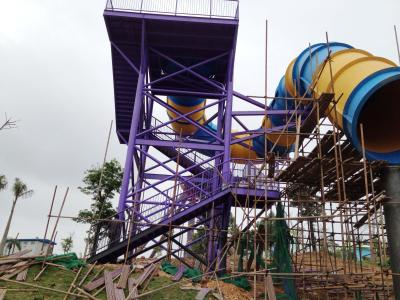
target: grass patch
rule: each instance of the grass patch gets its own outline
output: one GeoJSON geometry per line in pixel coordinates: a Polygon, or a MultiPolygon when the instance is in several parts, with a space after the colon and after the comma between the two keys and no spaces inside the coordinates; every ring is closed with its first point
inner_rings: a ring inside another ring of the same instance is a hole
{"type": "MultiPolygon", "coordinates": [[[[76,274],[74,272],[67,270],[62,270],[56,267],[50,266],[47,267],[40,277],[38,281],[33,281],[34,277],[38,274],[41,268],[41,265],[34,265],[29,268],[26,282],[41,286],[60,290],[67,291],[76,274]]],[[[0,288],[13,289],[7,291],[5,300],[18,300],[22,299],[43,300],[56,300],[63,299],[65,295],[60,293],[38,289],[37,291],[21,292],[23,291],[15,291],[15,289],[35,289],[32,287],[25,286],[18,284],[5,282],[0,280],[0,288]]],[[[78,281],[84,276],[88,269],[86,266],[82,271],[78,281]]],[[[104,292],[98,295],[98,299],[107,299],[104,292]]],[[[85,281],[90,281],[91,276],[85,281]]],[[[11,279],[15,280],[15,277],[11,279]]]]}
{"type": "MultiPolygon", "coordinates": [[[[179,284],[160,290],[140,299],[149,300],[163,300],[171,299],[188,300],[194,300],[197,294],[197,291],[193,290],[182,290],[179,288],[179,284]]],[[[172,284],[170,283],[174,283],[168,278],[163,276],[159,276],[153,278],[146,289],[147,290],[142,293],[157,289],[172,284]]]]}
{"type": "MultiPolygon", "coordinates": [[[[56,267],[50,266],[44,271],[38,281],[33,281],[34,277],[38,274],[41,268],[41,265],[34,265],[29,268],[26,282],[50,288],[67,291],[76,274],[75,272],[60,269],[56,267]]],[[[61,300],[64,298],[65,294],[38,289],[37,291],[17,291],[14,289],[35,289],[30,287],[14,283],[8,283],[0,280],[0,288],[7,288],[8,290],[6,294],[5,300],[18,300],[22,299],[31,300],[61,300]]],[[[181,290],[178,283],[176,285],[161,290],[139,299],[146,300],[194,300],[198,292],[195,290],[181,290]]],[[[160,288],[169,285],[174,282],[170,278],[163,276],[155,276],[148,285],[145,291],[139,289],[139,294],[160,288]]],[[[81,280],[89,268],[84,267],[77,281],[77,283],[81,280]]],[[[96,267],[94,271],[88,277],[85,283],[90,282],[94,274],[101,267],[96,267]]],[[[106,300],[106,295],[104,291],[95,297],[99,299],[106,300]]],[[[139,276],[139,273],[134,273],[131,277],[135,277],[139,276]]],[[[212,295],[205,298],[208,299],[215,299],[212,295]]],[[[128,296],[128,289],[125,289],[125,295],[128,296]]],[[[71,295],[69,299],[73,299],[71,295]]],[[[84,298],[76,298],[80,299],[84,298]]]]}

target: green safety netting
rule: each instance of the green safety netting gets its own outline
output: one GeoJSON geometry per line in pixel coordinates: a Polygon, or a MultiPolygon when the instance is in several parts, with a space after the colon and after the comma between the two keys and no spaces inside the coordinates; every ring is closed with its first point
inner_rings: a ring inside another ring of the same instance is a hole
{"type": "MultiPolygon", "coordinates": [[[[251,289],[249,282],[246,277],[240,277],[224,279],[224,277],[226,277],[229,275],[225,275],[221,276],[222,281],[233,284],[234,285],[247,291],[251,289]]],[[[201,277],[200,275],[202,274],[199,269],[195,268],[187,268],[186,266],[184,273],[183,272],[183,277],[188,278],[194,278],[192,282],[199,282],[201,281],[201,277]]],[[[167,261],[163,261],[161,264],[161,269],[165,272],[171,275],[175,275],[178,271],[178,267],[171,264],[171,263],[167,261]]]]}
{"type": "MultiPolygon", "coordinates": [[[[46,257],[46,261],[52,262],[56,264],[61,265],[69,269],[77,269],[86,265],[86,263],[82,260],[77,257],[76,253],[66,253],[68,254],[56,255],[46,257]]],[[[44,261],[44,257],[39,257],[34,260],[40,261],[44,261]]]]}
{"type": "Polygon", "coordinates": [[[223,278],[229,275],[222,275],[221,278],[223,282],[232,284],[247,291],[249,291],[251,290],[251,286],[247,278],[242,276],[241,277],[237,277],[225,279],[223,278]]]}
{"type": "Polygon", "coordinates": [[[363,300],[362,296],[361,291],[357,291],[356,290],[355,295],[356,300],[363,300]]]}
{"type": "MultiPolygon", "coordinates": [[[[289,249],[289,245],[291,241],[290,231],[285,221],[283,220],[284,216],[284,209],[281,203],[282,202],[278,202],[276,210],[276,217],[282,219],[278,219],[274,222],[273,229],[274,241],[273,258],[271,268],[273,268],[275,273],[293,273],[293,268],[289,249]]],[[[293,300],[297,299],[297,295],[295,283],[294,278],[286,274],[285,277],[280,279],[276,279],[274,281],[281,280],[287,299],[293,300]]]]}
{"type": "MultiPolygon", "coordinates": [[[[201,277],[200,275],[202,274],[199,269],[195,268],[190,268],[186,267],[184,273],[183,272],[183,277],[191,279],[192,278],[193,278],[192,281],[195,282],[199,282],[201,281],[201,277]]],[[[161,265],[161,269],[165,272],[171,275],[175,275],[178,271],[178,267],[177,267],[173,265],[169,262],[167,261],[163,261],[161,265]]]]}
{"type": "MultiPolygon", "coordinates": [[[[293,268],[289,249],[291,238],[289,229],[285,221],[278,219],[269,225],[272,232],[272,237],[269,242],[273,249],[272,264],[267,267],[272,269],[277,273],[292,273],[293,268]]],[[[238,255],[239,253],[238,268],[238,272],[243,272],[245,268],[244,265],[244,258],[248,256],[246,269],[249,269],[254,259],[254,255],[256,258],[256,270],[265,269],[265,263],[262,255],[265,247],[264,242],[260,237],[265,236],[265,224],[262,223],[258,224],[256,234],[252,231],[245,232],[239,242],[238,255]],[[254,237],[258,249],[255,256],[254,241],[254,237]]],[[[286,299],[293,300],[297,299],[295,283],[294,279],[288,276],[284,278],[273,278],[275,282],[281,283],[284,288],[285,294],[278,294],[276,295],[278,299],[286,299]]],[[[281,203],[278,201],[276,212],[276,218],[284,218],[284,209],[281,203]]]]}

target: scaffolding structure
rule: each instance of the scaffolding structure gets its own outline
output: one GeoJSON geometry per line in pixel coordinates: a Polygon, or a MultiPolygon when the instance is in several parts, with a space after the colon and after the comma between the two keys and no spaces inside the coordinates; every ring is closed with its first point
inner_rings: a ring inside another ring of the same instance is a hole
{"type": "MultiPolygon", "coordinates": [[[[331,124],[326,117],[326,110],[336,111],[338,96],[333,91],[318,98],[306,98],[302,95],[284,99],[308,107],[307,115],[300,109],[269,110],[270,101],[276,97],[262,96],[247,96],[233,90],[233,69],[238,19],[238,7],[227,1],[220,0],[219,10],[227,2],[229,13],[212,14],[217,8],[210,2],[210,12],[196,16],[193,12],[180,14],[178,7],[155,14],[151,8],[119,8],[114,1],[107,1],[105,16],[112,47],[117,117],[117,132],[121,142],[128,145],[127,157],[118,214],[106,220],[98,220],[102,225],[89,257],[89,261],[108,262],[124,257],[125,261],[142,255],[155,256],[157,249],[160,254],[151,263],[166,260],[201,270],[205,277],[214,278],[223,273],[230,278],[245,277],[251,282],[254,299],[267,299],[270,277],[278,289],[290,299],[389,299],[393,288],[383,207],[387,198],[382,184],[381,169],[387,165],[382,161],[367,161],[363,144],[363,153],[356,150],[341,130],[331,124]],[[189,54],[185,44],[185,56],[198,55],[195,60],[178,58],[184,55],[160,38],[163,29],[179,40],[174,22],[190,22],[180,33],[187,39],[192,32],[204,38],[202,30],[216,34],[225,39],[224,43],[189,54]],[[246,142],[255,137],[274,133],[279,138],[295,137],[294,151],[281,156],[274,151],[276,144],[265,144],[264,158],[250,157],[250,145],[246,142]],[[184,113],[175,109],[163,98],[175,94],[208,98],[207,104],[195,111],[184,113]],[[286,124],[277,128],[248,129],[249,118],[261,118],[274,114],[285,115],[286,124]],[[179,121],[186,122],[214,137],[213,142],[195,139],[174,129],[172,124],[179,121]],[[231,158],[230,149],[234,144],[249,148],[249,158],[231,158]],[[207,122],[202,124],[192,119],[189,115],[205,110],[214,111],[207,122]],[[202,67],[218,64],[218,70],[213,78],[204,77],[202,67]],[[162,109],[175,113],[168,121],[154,116],[162,109]],[[170,69],[157,74],[158,66],[164,62],[170,69]],[[213,120],[217,121],[216,132],[206,126],[213,120]],[[222,31],[214,30],[222,24],[227,27],[222,31]],[[125,35],[132,38],[132,44],[127,44],[125,35]],[[236,108],[244,106],[250,108],[244,111],[236,108]],[[233,134],[230,128],[240,128],[233,134]],[[162,29],[160,24],[172,26],[162,29]]],[[[181,9],[190,9],[189,0],[181,9]]],[[[361,140],[364,144],[363,129],[361,125],[361,140]]],[[[329,66],[329,54],[324,65],[329,66]]]]}

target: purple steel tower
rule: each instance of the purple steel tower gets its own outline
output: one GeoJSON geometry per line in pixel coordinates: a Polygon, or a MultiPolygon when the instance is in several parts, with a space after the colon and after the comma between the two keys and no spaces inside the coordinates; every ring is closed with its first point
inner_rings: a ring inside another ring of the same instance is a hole
{"type": "Polygon", "coordinates": [[[128,144],[117,217],[121,220],[130,220],[131,226],[127,226],[128,222],[114,235],[104,233],[89,261],[112,261],[123,255],[128,247],[131,258],[159,246],[180,260],[182,251],[204,264],[215,269],[225,269],[225,257],[223,248],[227,241],[227,231],[232,206],[266,206],[264,201],[254,203],[254,198],[273,201],[279,199],[278,189],[272,185],[265,192],[265,185],[251,187],[239,184],[251,170],[251,161],[235,161],[231,159],[231,147],[236,144],[247,147],[246,140],[265,134],[265,131],[251,131],[237,117],[265,114],[265,105],[233,91],[234,62],[238,27],[238,1],[227,0],[115,1],[108,0],[104,16],[111,45],[117,133],[121,143],[128,144]],[[207,99],[198,108],[188,111],[168,99],[190,99],[207,99]],[[238,101],[244,101],[256,107],[259,111],[233,112],[233,97],[238,101]],[[202,257],[191,250],[191,244],[207,241],[207,253],[202,257]],[[246,137],[231,133],[232,120],[236,120],[242,127],[246,137]],[[192,240],[192,228],[206,226],[205,236],[192,240]],[[175,129],[178,123],[197,132],[196,136],[175,129]],[[205,111],[212,112],[208,119],[196,119],[194,115],[205,111]],[[161,112],[168,112],[169,119],[160,117],[161,112]],[[172,247],[163,246],[168,242],[172,247]],[[187,222],[190,226],[183,226],[187,222]]]}

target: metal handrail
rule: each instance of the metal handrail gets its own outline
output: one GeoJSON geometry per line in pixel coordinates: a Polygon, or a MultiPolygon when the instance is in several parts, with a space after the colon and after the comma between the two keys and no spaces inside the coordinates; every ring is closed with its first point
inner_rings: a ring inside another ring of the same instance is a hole
{"type": "MultiPolygon", "coordinates": [[[[195,183],[195,179],[200,179],[196,185],[199,189],[181,182],[175,187],[169,187],[157,193],[136,201],[141,203],[140,210],[141,215],[150,221],[141,220],[135,223],[139,232],[149,229],[154,224],[158,224],[170,218],[170,207],[174,205],[175,209],[174,214],[186,209],[197,203],[201,202],[230,186],[223,183],[221,174],[211,174],[208,170],[194,176],[189,180],[195,183]]],[[[248,187],[253,184],[255,188],[266,188],[269,190],[279,190],[279,185],[267,176],[267,170],[261,170],[261,165],[248,160],[245,164],[230,163],[230,178],[228,183],[234,187],[240,187],[243,180],[245,180],[244,184],[248,187]]],[[[102,228],[96,251],[97,254],[111,245],[125,240],[129,233],[125,231],[115,239],[111,240],[108,234],[108,228],[102,228]]],[[[132,206],[123,211],[124,214],[132,210],[132,206]]],[[[116,219],[119,213],[109,219],[116,219]]],[[[122,226],[127,225],[122,222],[122,226]]]]}
{"type": "Polygon", "coordinates": [[[180,16],[189,16],[213,18],[238,19],[239,0],[107,0],[105,10],[110,11],[124,11],[142,13],[149,13],[180,16]]]}
{"type": "MultiPolygon", "coordinates": [[[[175,214],[190,207],[190,206],[200,202],[228,187],[217,183],[217,189],[213,189],[215,181],[220,179],[220,175],[215,175],[211,178],[207,177],[205,181],[199,183],[198,186],[208,192],[203,192],[198,190],[194,187],[183,189],[182,184],[179,184],[175,190],[171,187],[159,193],[139,202],[141,202],[140,213],[153,224],[158,224],[170,218],[169,209],[172,205],[176,206],[175,214]],[[191,199],[189,204],[187,199],[191,199]],[[145,204],[151,202],[151,204],[145,204]]],[[[111,245],[122,241],[126,239],[128,233],[123,231],[121,233],[116,239],[111,240],[108,234],[108,228],[103,228],[100,230],[98,243],[96,249],[96,253],[102,252],[111,245]]],[[[143,231],[151,227],[152,225],[145,221],[140,221],[135,223],[139,232],[143,231]]],[[[199,174],[194,177],[201,178],[209,174],[205,172],[203,174],[199,174]]],[[[115,219],[118,215],[118,213],[111,217],[110,220],[115,219]]],[[[124,213],[133,209],[131,208],[127,208],[124,213]]],[[[123,223],[120,225],[124,226],[127,225],[123,223]]]]}

